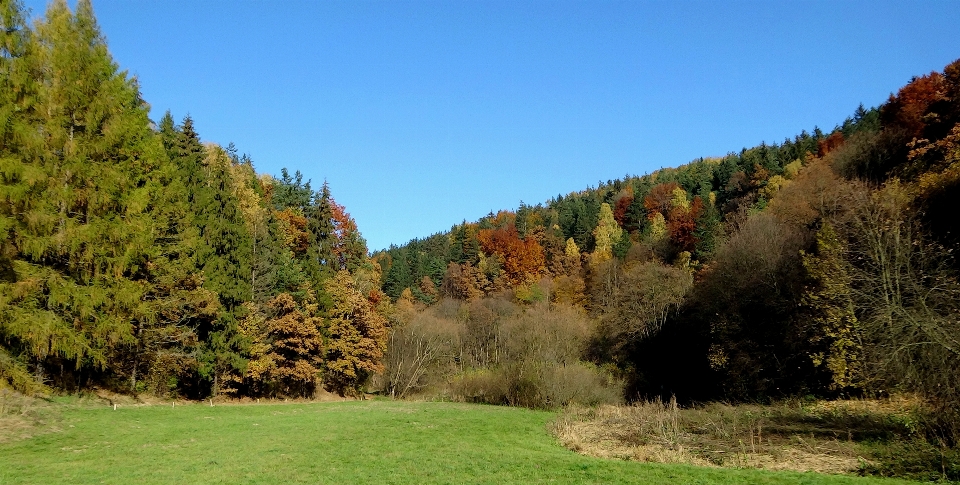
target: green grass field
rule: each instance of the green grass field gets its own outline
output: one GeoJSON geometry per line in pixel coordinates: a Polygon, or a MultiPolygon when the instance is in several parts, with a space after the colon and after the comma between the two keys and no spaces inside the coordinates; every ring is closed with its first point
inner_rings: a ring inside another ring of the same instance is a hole
{"type": "Polygon", "coordinates": [[[0,444],[0,484],[65,484],[240,483],[411,484],[491,483],[500,485],[537,483],[576,484],[641,483],[695,483],[699,484],[762,483],[903,483],[898,481],[827,475],[648,464],[586,457],[562,448],[547,430],[556,414],[515,408],[444,403],[369,401],[359,402],[228,405],[146,406],[121,408],[66,406],[57,411],[56,430],[0,444]]]}

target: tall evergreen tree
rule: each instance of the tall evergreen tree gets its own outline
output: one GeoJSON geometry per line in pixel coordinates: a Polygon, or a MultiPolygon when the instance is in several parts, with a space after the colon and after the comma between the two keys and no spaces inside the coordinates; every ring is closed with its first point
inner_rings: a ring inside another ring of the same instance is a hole
{"type": "Polygon", "coordinates": [[[314,194],[314,200],[308,215],[308,227],[310,234],[310,246],[306,253],[304,268],[314,288],[321,289],[324,281],[336,273],[334,251],[335,230],[332,200],[328,184],[324,182],[320,192],[314,194]]]}
{"type": "MultiPolygon", "coordinates": [[[[205,184],[194,186],[194,205],[197,209],[196,225],[200,232],[200,245],[196,253],[196,261],[204,276],[204,287],[216,292],[224,309],[217,321],[216,325],[203,334],[205,344],[201,355],[202,373],[212,379],[213,393],[219,393],[223,377],[244,367],[245,363],[242,357],[243,342],[236,328],[238,314],[242,312],[241,304],[252,299],[252,291],[249,280],[252,244],[230,184],[228,169],[229,159],[220,147],[212,147],[204,161],[205,184]]],[[[189,134],[185,122],[184,137],[189,134]]]]}
{"type": "Polygon", "coordinates": [[[70,387],[81,372],[112,370],[111,354],[134,341],[131,323],[151,319],[144,297],[147,286],[142,282],[155,225],[149,211],[154,186],[148,175],[162,161],[150,147],[152,137],[146,108],[135,82],[119,71],[108,52],[88,0],[80,0],[73,15],[63,0],[53,2],[31,37],[22,30],[22,13],[5,3],[3,15],[5,25],[3,75],[4,144],[0,149],[3,210],[3,251],[10,267],[0,286],[0,339],[17,362],[30,364],[36,377],[70,387]]]}

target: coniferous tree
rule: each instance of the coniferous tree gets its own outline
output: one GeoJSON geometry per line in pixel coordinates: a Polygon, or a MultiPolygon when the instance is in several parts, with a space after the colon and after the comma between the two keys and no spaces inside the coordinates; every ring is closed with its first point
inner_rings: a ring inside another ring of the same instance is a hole
{"type": "Polygon", "coordinates": [[[220,147],[211,147],[204,162],[205,184],[196,188],[194,203],[198,210],[196,224],[200,232],[201,244],[197,252],[197,262],[203,273],[205,287],[217,293],[224,310],[214,328],[209,329],[202,355],[203,372],[212,378],[214,393],[219,392],[221,379],[228,374],[243,367],[245,363],[241,354],[244,344],[236,328],[238,314],[242,312],[241,304],[252,299],[252,291],[249,280],[252,244],[232,189],[229,168],[231,161],[220,147]]]}
{"type": "Polygon", "coordinates": [[[236,188],[231,171],[234,161],[226,151],[215,145],[204,147],[188,115],[179,128],[173,127],[171,116],[165,116],[160,123],[161,137],[170,157],[176,164],[185,187],[187,201],[193,210],[192,224],[197,232],[196,244],[192,256],[193,263],[202,275],[204,288],[216,294],[222,307],[215,320],[206,322],[196,329],[200,340],[199,365],[200,374],[211,381],[213,393],[219,393],[224,376],[243,368],[245,364],[242,354],[245,345],[237,328],[237,319],[244,310],[241,304],[253,298],[251,283],[252,238],[236,195],[236,188]]]}
{"type": "Polygon", "coordinates": [[[326,181],[319,192],[314,195],[313,202],[308,215],[308,227],[310,234],[310,246],[306,253],[304,268],[314,288],[322,288],[324,281],[335,273],[333,244],[335,236],[334,217],[330,191],[326,181]]]}
{"type": "Polygon", "coordinates": [[[70,387],[81,372],[119,371],[111,355],[135,341],[132,324],[152,318],[145,297],[144,271],[147,267],[155,224],[149,210],[155,187],[148,174],[163,161],[150,146],[153,135],[137,85],[118,69],[107,51],[88,0],[80,0],[73,15],[62,0],[53,2],[32,36],[18,36],[17,16],[12,9],[4,12],[4,23],[11,22],[4,40],[4,86],[14,88],[3,96],[3,111],[11,113],[5,127],[3,146],[4,246],[10,270],[0,287],[0,331],[19,362],[29,361],[36,376],[70,387]]]}

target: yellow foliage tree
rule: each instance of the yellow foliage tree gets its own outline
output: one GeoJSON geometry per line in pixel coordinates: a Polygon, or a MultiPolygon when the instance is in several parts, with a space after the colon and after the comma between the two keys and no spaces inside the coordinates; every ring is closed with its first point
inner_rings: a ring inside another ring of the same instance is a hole
{"type": "Polygon", "coordinates": [[[803,303],[812,313],[811,343],[820,350],[810,355],[815,366],[826,366],[832,376],[831,387],[838,389],[847,388],[859,383],[862,363],[862,353],[859,323],[856,317],[851,287],[853,279],[848,271],[844,256],[844,246],[831,225],[826,222],[816,234],[817,255],[801,252],[803,265],[811,282],[803,296],[803,303]]]}
{"type": "Polygon", "coordinates": [[[617,223],[609,204],[603,203],[600,208],[597,226],[593,232],[595,240],[595,249],[591,259],[594,264],[599,263],[611,259],[613,254],[613,245],[621,239],[623,230],[617,223]]]}
{"type": "Polygon", "coordinates": [[[325,283],[325,290],[331,299],[332,305],[328,312],[327,332],[328,336],[324,352],[326,359],[325,388],[342,396],[346,394],[358,395],[366,380],[373,374],[383,370],[382,358],[386,349],[387,329],[387,320],[375,310],[372,304],[357,288],[349,272],[343,269],[325,283]]]}

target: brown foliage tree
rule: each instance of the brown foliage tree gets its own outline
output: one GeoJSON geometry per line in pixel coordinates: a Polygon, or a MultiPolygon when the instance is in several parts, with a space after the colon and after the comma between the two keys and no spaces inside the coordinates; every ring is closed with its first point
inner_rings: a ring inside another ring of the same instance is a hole
{"type": "Polygon", "coordinates": [[[307,226],[308,221],[306,217],[298,211],[291,208],[287,208],[282,211],[274,211],[274,216],[280,223],[281,235],[283,244],[297,256],[304,254],[309,246],[310,240],[310,235],[307,226]]]}
{"type": "Polygon", "coordinates": [[[494,229],[481,230],[478,235],[478,239],[484,252],[489,255],[496,255],[502,258],[504,272],[508,282],[514,286],[542,275],[545,267],[545,258],[543,249],[539,243],[532,237],[521,239],[516,228],[513,224],[507,224],[506,226],[494,229]]]}
{"type": "Polygon", "coordinates": [[[697,219],[703,214],[703,200],[698,196],[694,198],[689,208],[679,207],[675,207],[670,211],[667,223],[670,239],[678,249],[680,251],[687,251],[692,253],[695,249],[697,243],[697,239],[695,235],[697,219]]]}
{"type": "Polygon", "coordinates": [[[634,195],[627,195],[620,198],[616,201],[614,211],[613,210],[614,218],[621,227],[626,227],[627,221],[627,213],[634,200],[634,195]]]}
{"type": "Polygon", "coordinates": [[[487,281],[482,271],[475,267],[469,264],[459,264],[451,261],[448,265],[442,284],[443,295],[460,300],[472,300],[483,296],[487,281]]]}
{"type": "Polygon", "coordinates": [[[279,385],[281,394],[290,395],[310,396],[320,375],[323,363],[322,353],[323,347],[323,340],[321,332],[322,319],[311,316],[299,306],[292,296],[282,292],[267,303],[271,315],[266,324],[270,349],[265,358],[272,364],[268,377],[279,385]]]}
{"type": "Polygon", "coordinates": [[[680,186],[675,182],[656,184],[644,198],[644,206],[647,211],[648,217],[653,217],[654,213],[659,213],[665,216],[668,214],[672,206],[672,201],[674,197],[674,191],[680,186]]]}
{"type": "Polygon", "coordinates": [[[845,140],[843,135],[840,131],[836,131],[826,138],[818,142],[818,157],[822,157],[839,147],[843,144],[845,140]]]}
{"type": "Polygon", "coordinates": [[[334,240],[331,249],[337,268],[353,270],[367,261],[367,248],[365,240],[361,237],[355,221],[346,211],[344,207],[330,197],[330,204],[332,213],[333,231],[334,240]]]}
{"type": "Polygon", "coordinates": [[[925,116],[929,111],[930,105],[944,97],[944,78],[940,73],[932,72],[927,75],[915,78],[908,84],[899,90],[896,95],[892,95],[885,105],[881,108],[880,115],[884,128],[898,128],[906,130],[908,137],[922,137],[926,123],[925,116]]]}

